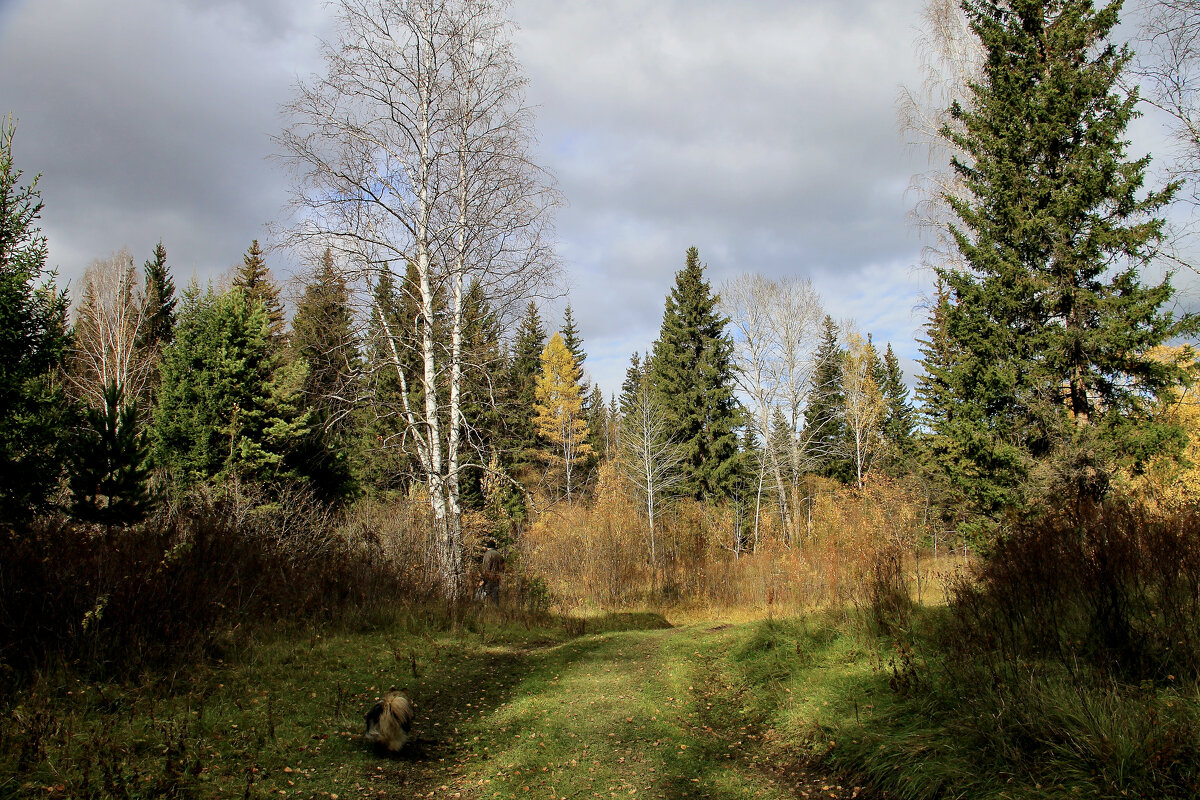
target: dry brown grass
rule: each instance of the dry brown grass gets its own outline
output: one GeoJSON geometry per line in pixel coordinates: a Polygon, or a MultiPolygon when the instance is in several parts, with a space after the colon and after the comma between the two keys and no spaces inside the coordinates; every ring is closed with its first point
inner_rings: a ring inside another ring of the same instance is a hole
{"type": "MultiPolygon", "coordinates": [[[[589,503],[552,503],[533,521],[519,543],[523,562],[531,572],[544,578],[557,604],[565,610],[643,606],[757,614],[783,613],[821,606],[870,604],[881,559],[894,564],[893,578],[905,596],[921,602],[943,602],[946,575],[962,562],[962,556],[933,558],[925,544],[931,539],[923,500],[911,486],[881,478],[860,491],[824,484],[805,499],[801,532],[788,539],[777,516],[764,514],[760,521],[756,547],[735,549],[735,514],[731,507],[678,500],[661,516],[655,536],[655,558],[651,558],[649,525],[639,503],[613,473],[603,468],[596,494],[589,503]]],[[[743,532],[743,543],[754,538],[743,532]]]]}

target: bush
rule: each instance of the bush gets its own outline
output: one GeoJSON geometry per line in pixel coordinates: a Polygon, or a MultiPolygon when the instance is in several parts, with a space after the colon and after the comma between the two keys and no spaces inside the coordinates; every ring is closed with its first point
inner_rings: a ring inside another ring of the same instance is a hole
{"type": "Polygon", "coordinates": [[[18,673],[62,659],[92,673],[125,674],[206,651],[217,656],[231,631],[263,622],[327,620],[339,614],[391,607],[419,595],[430,583],[422,579],[418,552],[423,528],[419,514],[384,516],[366,509],[344,518],[295,495],[267,508],[204,500],[134,527],[111,529],[51,519],[0,532],[0,664],[18,673]]]}
{"type": "Polygon", "coordinates": [[[1104,674],[1127,681],[1161,680],[1200,673],[1200,531],[1200,514],[1189,512],[1170,517],[1153,516],[1136,504],[1085,504],[1016,524],[972,577],[961,578],[952,589],[953,621],[948,639],[967,661],[986,652],[999,671],[1012,672],[1026,658],[1052,659],[1070,670],[1080,663],[1091,664],[1104,674]]]}

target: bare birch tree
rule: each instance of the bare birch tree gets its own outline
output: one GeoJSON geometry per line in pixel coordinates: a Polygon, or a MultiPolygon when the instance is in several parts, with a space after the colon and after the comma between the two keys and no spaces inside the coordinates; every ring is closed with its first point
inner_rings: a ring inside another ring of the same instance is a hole
{"type": "MultiPolygon", "coordinates": [[[[1139,34],[1137,58],[1132,74],[1137,77],[1144,91],[1144,99],[1170,116],[1173,122],[1171,131],[1176,145],[1171,160],[1170,172],[1187,186],[1190,203],[1200,206],[1200,0],[1143,0],[1139,5],[1142,22],[1139,34]]],[[[1177,235],[1167,239],[1168,246],[1176,239],[1177,235]]]]}
{"type": "Polygon", "coordinates": [[[901,88],[898,100],[898,118],[901,129],[914,149],[923,153],[926,159],[926,169],[912,177],[909,190],[914,196],[913,221],[927,236],[926,261],[935,265],[959,258],[947,225],[954,219],[946,197],[963,197],[965,190],[961,177],[951,167],[951,156],[960,155],[943,132],[961,125],[950,112],[955,103],[969,105],[969,84],[981,75],[983,51],[978,39],[972,32],[959,0],[925,0],[920,31],[916,43],[921,62],[923,77],[920,86],[901,88]]]}
{"type": "Polygon", "coordinates": [[[648,520],[650,561],[653,570],[657,570],[657,527],[658,512],[675,487],[683,481],[684,449],[673,441],[668,419],[644,373],[632,393],[624,399],[621,419],[618,431],[619,464],[622,476],[631,484],[643,503],[648,520]]]}
{"type": "Polygon", "coordinates": [[[141,284],[130,253],[123,249],[107,258],[95,260],[83,275],[81,297],[74,322],[71,380],[78,397],[93,409],[105,410],[106,387],[113,386],[122,405],[140,397],[147,388],[152,362],[139,343],[145,320],[146,309],[141,290],[141,284]]]}
{"type": "Polygon", "coordinates": [[[529,158],[533,119],[523,97],[524,79],[512,52],[506,2],[499,0],[337,0],[338,38],[325,46],[326,73],[299,84],[287,110],[293,122],[277,140],[296,178],[294,202],[299,218],[291,236],[296,244],[341,253],[339,261],[353,266],[346,278],[372,303],[379,299],[370,290],[384,273],[401,276],[397,284],[415,309],[410,330],[393,330],[390,309],[375,307],[389,368],[399,382],[404,446],[411,449],[429,498],[437,530],[437,578],[446,597],[456,600],[466,594],[458,476],[465,465],[462,379],[469,365],[463,350],[464,287],[476,278],[501,315],[536,291],[556,270],[549,243],[550,212],[557,201],[547,176],[529,158]]]}
{"type": "MultiPolygon", "coordinates": [[[[808,280],[785,279],[771,280],[759,274],[746,274],[725,282],[720,291],[723,312],[730,318],[738,387],[749,401],[756,435],[763,443],[766,456],[760,471],[770,470],[775,486],[780,515],[785,530],[791,531],[794,522],[791,504],[792,487],[790,483],[799,472],[800,450],[798,435],[815,362],[815,355],[823,314],[818,295],[808,280]],[[772,429],[777,411],[791,431],[788,449],[782,451],[772,429]],[[785,460],[793,468],[785,470],[785,460]]],[[[760,475],[754,527],[757,542],[763,480],[760,475]]]]}

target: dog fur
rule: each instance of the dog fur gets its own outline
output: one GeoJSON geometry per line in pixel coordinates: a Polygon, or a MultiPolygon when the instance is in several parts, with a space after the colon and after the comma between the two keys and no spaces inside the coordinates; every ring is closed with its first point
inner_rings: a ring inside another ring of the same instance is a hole
{"type": "Polygon", "coordinates": [[[390,753],[398,753],[409,740],[414,714],[414,707],[406,691],[390,691],[365,714],[366,729],[365,736],[366,741],[390,753]]]}

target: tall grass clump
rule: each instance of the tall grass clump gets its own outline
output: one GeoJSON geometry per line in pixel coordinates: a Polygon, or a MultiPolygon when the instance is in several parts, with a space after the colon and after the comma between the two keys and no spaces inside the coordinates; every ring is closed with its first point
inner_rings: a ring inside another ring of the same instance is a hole
{"type": "Polygon", "coordinates": [[[433,580],[427,552],[431,549],[429,522],[416,503],[361,503],[348,512],[330,511],[300,492],[267,506],[231,499],[195,498],[135,526],[114,528],[85,525],[62,518],[45,518],[21,527],[0,530],[0,663],[11,676],[62,663],[88,673],[116,676],[187,659],[196,654],[219,654],[236,633],[262,623],[327,621],[346,614],[368,614],[428,596],[433,580]]]}
{"type": "Polygon", "coordinates": [[[919,595],[928,580],[928,562],[921,564],[929,537],[920,494],[907,484],[880,478],[859,490],[824,483],[817,485],[795,505],[803,509],[799,529],[787,531],[767,501],[755,521],[753,510],[733,505],[677,500],[664,506],[652,531],[642,505],[614,471],[604,466],[594,498],[588,503],[551,503],[538,514],[520,540],[521,555],[529,570],[544,577],[555,600],[565,608],[588,606],[608,608],[648,605],[792,611],[819,606],[879,605],[892,624],[905,614],[912,595],[919,595]]]}

